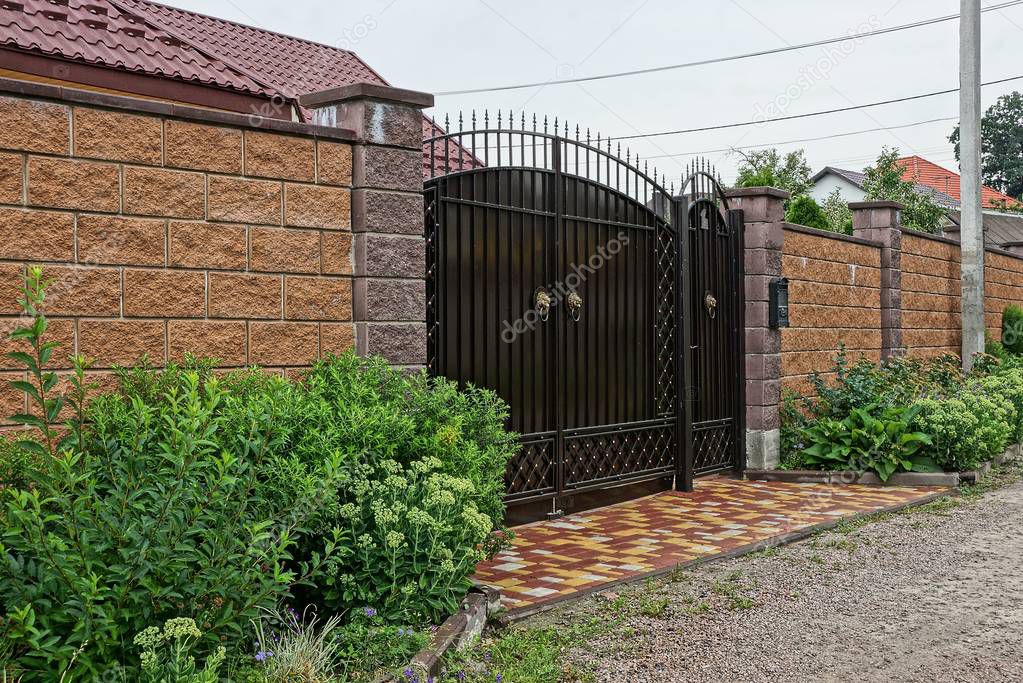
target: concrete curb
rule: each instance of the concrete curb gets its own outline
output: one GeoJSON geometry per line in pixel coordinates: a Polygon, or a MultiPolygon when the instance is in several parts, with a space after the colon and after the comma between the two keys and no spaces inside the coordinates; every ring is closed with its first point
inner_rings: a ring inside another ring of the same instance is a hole
{"type": "Polygon", "coordinates": [[[948,473],[918,473],[914,472],[898,473],[891,476],[887,482],[882,481],[875,473],[851,471],[789,470],[746,470],[743,477],[748,480],[796,483],[812,483],[842,485],[899,486],[941,486],[953,488],[960,484],[960,474],[956,472],[948,473]]]}
{"type": "Polygon", "coordinates": [[[923,505],[945,497],[960,495],[954,488],[943,491],[939,491],[911,501],[897,503],[877,510],[861,512],[851,516],[827,521],[743,546],[730,551],[694,559],[686,562],[623,578],[558,598],[542,604],[505,612],[495,619],[503,627],[531,616],[548,611],[557,606],[620,586],[627,585],[666,575],[679,568],[686,569],[709,563],[736,558],[749,554],[799,541],[842,524],[923,505]]]}

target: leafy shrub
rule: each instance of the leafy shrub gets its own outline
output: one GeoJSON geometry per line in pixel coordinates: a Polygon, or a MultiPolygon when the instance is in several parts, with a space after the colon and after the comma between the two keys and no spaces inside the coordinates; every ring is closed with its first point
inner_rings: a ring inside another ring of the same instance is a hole
{"type": "Polygon", "coordinates": [[[430,632],[426,629],[416,628],[388,623],[377,614],[375,609],[366,608],[354,612],[352,618],[334,634],[334,644],[338,649],[350,680],[379,680],[381,672],[391,672],[406,666],[412,659],[430,640],[430,632]]]}
{"type": "Polygon", "coordinates": [[[788,222],[824,230],[830,230],[831,226],[828,217],[814,199],[808,195],[802,195],[792,199],[788,204],[784,218],[788,222]]]}
{"type": "Polygon", "coordinates": [[[192,648],[202,635],[193,619],[187,618],[175,618],[167,621],[162,629],[158,627],[149,627],[135,636],[133,643],[140,648],[141,676],[139,680],[149,683],[164,683],[172,681],[176,683],[217,683],[220,679],[218,672],[226,656],[226,649],[221,645],[207,659],[203,667],[199,670],[192,648]]]}
{"type": "Polygon", "coordinates": [[[1009,305],[1003,310],[1002,319],[1002,345],[1007,352],[1018,355],[1023,353],[1023,308],[1015,305],[1009,305]]]}
{"type": "Polygon", "coordinates": [[[932,443],[926,452],[946,471],[958,471],[971,469],[995,456],[1003,450],[1013,432],[1012,420],[1013,410],[1008,402],[967,391],[950,398],[923,398],[915,405],[921,410],[913,426],[931,435],[932,443]]]}
{"type": "MultiPolygon", "coordinates": [[[[23,486],[6,491],[5,531],[0,549],[0,602],[7,614],[5,641],[12,647],[12,659],[27,680],[49,680],[48,675],[75,660],[76,672],[94,676],[112,663],[134,661],[128,636],[155,622],[182,616],[194,618],[203,628],[197,651],[208,653],[223,640],[229,643],[242,637],[247,621],[288,595],[293,584],[306,580],[323,558],[315,555],[296,565],[290,561],[300,522],[286,514],[301,502],[293,498],[271,506],[259,496],[259,465],[280,441],[277,405],[291,391],[284,379],[255,383],[261,391],[228,393],[207,368],[187,366],[121,373],[121,391],[96,397],[85,409],[84,361],[76,359],[70,405],[75,414],[57,452],[55,428],[32,419],[21,421],[39,427],[41,442],[21,441],[19,446],[47,460],[45,466],[25,469],[23,486]]],[[[31,344],[34,355],[14,356],[28,367],[36,382],[22,386],[44,415],[56,419],[66,401],[49,395],[54,384],[42,369],[48,347],[39,343],[47,322],[38,312],[44,289],[41,273],[33,269],[24,292],[35,317],[20,336],[31,344]]],[[[330,479],[329,462],[322,463],[324,481],[330,479]]],[[[324,553],[333,550],[329,539],[321,543],[324,553]]]]}
{"type": "Polygon", "coordinates": [[[882,410],[875,416],[876,405],[853,409],[847,417],[840,421],[829,418],[822,418],[802,431],[808,446],[803,450],[804,464],[816,469],[835,470],[849,469],[874,472],[885,482],[898,471],[939,471],[936,463],[928,457],[920,455],[921,448],[932,443],[927,433],[912,431],[911,424],[921,408],[889,407],[882,410]]]}

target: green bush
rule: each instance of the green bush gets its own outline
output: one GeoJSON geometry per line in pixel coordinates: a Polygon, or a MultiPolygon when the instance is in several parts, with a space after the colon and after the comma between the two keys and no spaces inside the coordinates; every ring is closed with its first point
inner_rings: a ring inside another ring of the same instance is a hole
{"type": "Polygon", "coordinates": [[[785,220],[788,222],[824,230],[830,230],[831,226],[828,217],[814,199],[808,195],[802,195],[794,198],[788,203],[785,214],[785,220]]]}
{"type": "MultiPolygon", "coordinates": [[[[241,641],[249,620],[288,597],[293,586],[315,573],[323,558],[314,556],[296,566],[291,555],[303,521],[290,513],[303,503],[294,498],[271,505],[259,496],[259,465],[275,445],[277,416],[271,394],[228,394],[215,376],[203,376],[191,368],[172,367],[157,373],[166,393],[149,400],[125,386],[123,392],[97,397],[88,409],[83,449],[54,458],[51,475],[33,477],[28,488],[11,492],[7,504],[7,527],[1,550],[7,559],[0,573],[0,601],[11,615],[8,634],[27,679],[65,666],[81,645],[75,668],[94,674],[112,662],[128,662],[127,637],[153,623],[177,616],[193,617],[204,629],[199,648],[207,652],[217,643],[241,641]]],[[[332,551],[332,538],[321,543],[324,554],[332,551]]],[[[327,461],[323,462],[323,481],[330,480],[327,461]]],[[[276,388],[289,391],[282,379],[276,388]]]]}
{"type": "Polygon", "coordinates": [[[1023,354],[1023,308],[1015,305],[1009,305],[1003,310],[1002,319],[1002,345],[1006,352],[1017,355],[1023,354]]]}
{"type": "Polygon", "coordinates": [[[217,377],[213,362],[193,360],[159,370],[145,365],[118,372],[119,389],[87,400],[86,361],[75,357],[70,394],[56,395],[56,374],[43,370],[57,347],[42,341],[48,323],[40,312],[45,286],[40,269],[33,268],[23,295],[31,322],[16,334],[32,351],[14,354],[32,380],[18,383],[35,408],[17,419],[36,430],[39,438],[1,446],[12,453],[0,482],[5,520],[0,569],[0,654],[25,681],[43,680],[74,663],[75,674],[88,678],[115,664],[133,681],[141,675],[131,637],[154,624],[177,618],[194,619],[201,634],[187,643],[198,656],[214,657],[222,644],[234,654],[243,652],[252,620],[292,599],[318,605],[334,616],[372,605],[388,623],[439,618],[456,610],[476,562],[500,547],[492,531],[503,523],[503,476],[508,458],[517,450],[515,436],[503,430],[508,408],[494,393],[392,369],[382,359],[359,359],[353,354],[321,360],[298,384],[254,369],[217,377]],[[72,417],[60,431],[53,424],[66,414],[72,417]]]}
{"type": "Polygon", "coordinates": [[[940,470],[935,462],[921,453],[921,449],[931,443],[930,435],[911,429],[920,407],[889,407],[878,411],[877,406],[855,407],[846,418],[840,421],[825,417],[818,420],[802,431],[808,447],[803,449],[803,464],[814,469],[867,471],[875,473],[885,482],[896,472],[905,471],[931,472],[940,470]]]}
{"type": "Polygon", "coordinates": [[[217,683],[220,679],[218,672],[226,657],[226,648],[220,645],[199,669],[192,648],[203,635],[191,618],[175,618],[167,621],[162,629],[158,627],[149,627],[135,636],[133,643],[140,648],[141,680],[147,683],[217,683]]]}

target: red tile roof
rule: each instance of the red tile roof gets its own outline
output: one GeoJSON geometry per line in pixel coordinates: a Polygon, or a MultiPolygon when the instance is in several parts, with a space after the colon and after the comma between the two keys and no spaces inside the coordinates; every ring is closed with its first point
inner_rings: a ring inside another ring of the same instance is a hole
{"type": "MultiPolygon", "coordinates": [[[[907,156],[896,161],[904,167],[903,180],[914,182],[928,186],[954,198],[956,201],[960,201],[960,175],[953,172],[918,156],[907,156]]],[[[998,208],[1003,202],[1009,205],[1020,203],[1017,200],[994,189],[986,186],[982,186],[982,206],[989,208],[998,208]]]]}
{"type": "Polygon", "coordinates": [[[176,79],[270,98],[276,96],[292,101],[299,95],[358,82],[387,83],[381,76],[350,51],[143,0],[0,0],[0,46],[152,76],[176,79]]]}
{"type": "Polygon", "coordinates": [[[54,0],[3,0],[0,4],[0,46],[96,65],[231,89],[249,94],[272,95],[261,83],[233,68],[218,56],[189,45],[146,19],[142,13],[127,11],[110,0],[54,0]]]}

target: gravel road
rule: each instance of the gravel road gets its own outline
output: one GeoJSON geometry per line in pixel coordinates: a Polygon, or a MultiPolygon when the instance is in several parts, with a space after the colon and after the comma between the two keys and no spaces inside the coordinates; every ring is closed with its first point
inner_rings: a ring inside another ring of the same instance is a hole
{"type": "Polygon", "coordinates": [[[596,621],[604,624],[585,644],[566,652],[565,667],[586,673],[579,680],[606,681],[885,681],[1023,681],[1023,483],[1014,483],[975,500],[933,504],[927,508],[820,535],[794,545],[675,574],[666,579],[596,596],[533,618],[528,626],[581,624],[596,621]]]}

